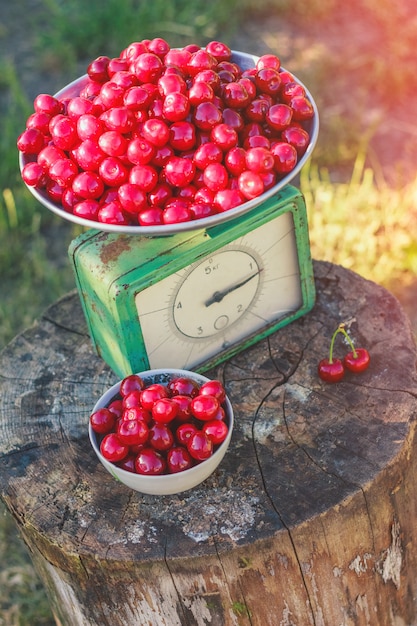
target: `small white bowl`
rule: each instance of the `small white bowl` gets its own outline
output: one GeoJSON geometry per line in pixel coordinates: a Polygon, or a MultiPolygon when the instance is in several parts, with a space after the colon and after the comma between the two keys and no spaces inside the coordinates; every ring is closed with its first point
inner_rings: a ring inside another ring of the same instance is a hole
{"type": "MultiPolygon", "coordinates": [[[[120,468],[104,458],[100,452],[98,438],[89,423],[89,438],[97,457],[112,476],[130,488],[145,494],[158,495],[165,495],[176,494],[190,489],[200,484],[210,476],[221,462],[229,446],[233,430],[234,418],[232,406],[227,396],[223,404],[226,414],[226,421],[229,427],[227,437],[219,446],[212,456],[189,469],[178,473],[148,476],[127,471],[120,468]]],[[[154,383],[166,384],[172,379],[178,377],[186,377],[196,381],[200,386],[211,379],[191,371],[178,369],[155,369],[137,373],[147,385],[154,383]]],[[[121,380],[105,392],[92,409],[92,413],[108,405],[119,392],[121,380]]]]}

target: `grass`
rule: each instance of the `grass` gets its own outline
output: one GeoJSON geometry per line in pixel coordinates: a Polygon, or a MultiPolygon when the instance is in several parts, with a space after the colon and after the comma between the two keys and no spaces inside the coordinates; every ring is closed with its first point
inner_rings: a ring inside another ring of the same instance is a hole
{"type": "Polygon", "coordinates": [[[383,181],[377,184],[374,171],[370,168],[365,167],[365,154],[359,153],[352,170],[350,179],[345,182],[336,183],[332,181],[328,170],[311,164],[302,171],[300,179],[300,188],[304,195],[308,209],[312,257],[318,259],[323,259],[346,267],[377,283],[393,288],[395,283],[399,281],[406,282],[417,274],[417,179],[402,189],[394,189],[383,181]]]}
{"type": "MultiPolygon", "coordinates": [[[[406,185],[388,185],[375,165],[369,166],[368,141],[372,131],[363,132],[363,121],[369,94],[377,94],[383,100],[393,97],[407,99],[416,84],[413,65],[408,62],[414,43],[413,21],[401,19],[408,0],[394,5],[388,0],[353,0],[351,4],[378,21],[391,67],[395,68],[387,81],[387,66],[370,51],[360,59],[364,77],[362,100],[356,102],[352,116],[324,115],[321,124],[320,141],[311,162],[301,173],[300,185],[308,206],[312,256],[338,263],[388,287],[411,280],[417,272],[417,179],[406,185]],[[399,23],[402,37],[397,36],[399,23]]],[[[36,64],[43,72],[73,75],[79,64],[100,54],[115,55],[131,41],[161,35],[174,46],[194,42],[203,44],[214,37],[227,41],[244,21],[272,15],[306,26],[310,20],[329,20],[339,4],[334,0],[215,0],[211,2],[180,0],[106,0],[74,0],[69,3],[58,0],[38,0],[37,14],[32,17],[33,45],[36,64]]],[[[5,57],[0,78],[0,108],[2,112],[2,131],[0,135],[0,269],[2,280],[2,296],[0,300],[0,348],[34,320],[46,306],[75,285],[66,255],[69,243],[77,231],[38,205],[22,184],[18,170],[15,142],[31,109],[16,67],[5,57]]],[[[45,596],[9,514],[0,506],[0,626],[49,626],[54,623],[45,596]]],[[[344,98],[344,72],[356,73],[354,59],[346,59],[341,71],[340,59],[321,55],[299,75],[317,97],[319,110],[330,111],[344,98]]]]}

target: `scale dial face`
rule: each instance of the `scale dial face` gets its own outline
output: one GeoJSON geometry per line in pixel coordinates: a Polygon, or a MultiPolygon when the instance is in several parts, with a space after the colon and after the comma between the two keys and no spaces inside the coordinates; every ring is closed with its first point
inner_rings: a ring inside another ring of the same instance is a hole
{"type": "Polygon", "coordinates": [[[198,260],[194,263],[136,293],[135,302],[149,362],[151,368],[180,367],[191,369],[211,358],[282,318],[296,311],[302,305],[302,294],[293,216],[291,212],[286,212],[198,260]]]}
{"type": "Polygon", "coordinates": [[[256,296],[260,282],[261,261],[256,259],[253,251],[248,252],[243,249],[231,246],[213,254],[190,269],[183,279],[176,292],[172,310],[174,322],[178,331],[187,337],[197,339],[212,337],[224,331],[239,320],[248,310],[256,296]],[[196,300],[194,295],[199,292],[203,296],[196,300]]]}

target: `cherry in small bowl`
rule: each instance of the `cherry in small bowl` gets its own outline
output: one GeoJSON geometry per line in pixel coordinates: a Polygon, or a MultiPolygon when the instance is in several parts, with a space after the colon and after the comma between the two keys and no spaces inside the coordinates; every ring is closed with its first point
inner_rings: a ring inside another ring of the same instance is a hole
{"type": "Polygon", "coordinates": [[[93,407],[89,421],[89,436],[91,444],[99,460],[112,476],[132,489],[145,494],[158,495],[169,495],[183,492],[193,488],[205,481],[216,469],[224,458],[230,443],[234,421],[233,408],[219,381],[213,381],[203,375],[180,369],[155,369],[135,374],[120,381],[107,390],[93,407]],[[119,424],[123,410],[123,404],[126,405],[126,418],[131,424],[119,424]],[[148,417],[139,420],[140,428],[135,417],[140,410],[146,411],[148,417]],[[142,399],[147,408],[133,406],[142,399]],[[113,419],[108,415],[113,412],[113,419]]]}

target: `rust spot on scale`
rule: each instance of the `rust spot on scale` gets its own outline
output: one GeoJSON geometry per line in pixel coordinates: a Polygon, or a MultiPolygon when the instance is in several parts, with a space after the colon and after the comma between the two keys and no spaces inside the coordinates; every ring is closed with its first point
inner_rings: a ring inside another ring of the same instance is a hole
{"type": "Polygon", "coordinates": [[[121,235],[113,240],[103,244],[100,253],[100,258],[101,262],[105,265],[112,262],[115,262],[123,252],[129,251],[131,247],[130,243],[130,239],[126,236],[121,235]]]}

